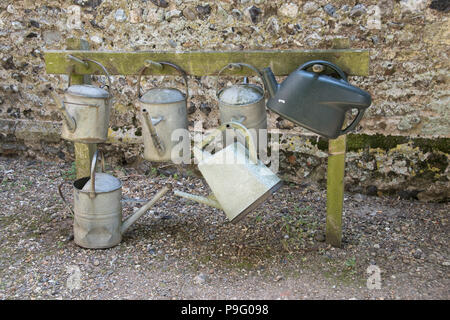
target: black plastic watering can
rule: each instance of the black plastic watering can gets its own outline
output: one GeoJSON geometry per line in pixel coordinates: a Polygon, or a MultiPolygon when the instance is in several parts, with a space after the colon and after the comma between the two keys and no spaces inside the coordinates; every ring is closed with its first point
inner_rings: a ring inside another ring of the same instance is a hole
{"type": "Polygon", "coordinates": [[[270,97],[267,103],[268,108],[283,117],[301,126],[325,137],[333,139],[354,130],[362,118],[366,109],[371,105],[371,97],[369,93],[348,83],[345,73],[337,66],[327,61],[319,60],[313,60],[302,65],[288,76],[281,84],[277,84],[274,74],[270,68],[263,69],[263,79],[268,90],[270,97]],[[307,69],[316,65],[320,65],[330,67],[339,75],[340,79],[328,75],[307,71],[307,69]],[[357,109],[358,113],[350,125],[343,129],[346,112],[357,109]]]}

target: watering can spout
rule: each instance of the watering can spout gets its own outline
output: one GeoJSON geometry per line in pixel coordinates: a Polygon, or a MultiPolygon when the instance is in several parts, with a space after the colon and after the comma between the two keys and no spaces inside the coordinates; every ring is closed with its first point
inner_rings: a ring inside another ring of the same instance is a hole
{"type": "Polygon", "coordinates": [[[270,67],[269,67],[262,69],[262,77],[264,84],[267,89],[269,93],[270,98],[273,98],[276,94],[278,90],[279,86],[273,73],[270,67]]]}
{"type": "Polygon", "coordinates": [[[134,213],[122,223],[121,230],[121,234],[124,234],[129,227],[135,222],[151,207],[165,194],[172,188],[170,186],[166,186],[161,190],[147,203],[134,213]]]}
{"type": "Polygon", "coordinates": [[[147,110],[144,109],[142,114],[144,118],[144,124],[149,132],[153,143],[159,155],[162,156],[165,152],[165,147],[163,143],[158,135],[156,131],[155,126],[163,120],[165,119],[162,117],[156,118],[158,119],[151,118],[147,110]]]}
{"type": "Polygon", "coordinates": [[[174,194],[176,195],[198,203],[205,204],[212,207],[223,210],[223,209],[219,202],[212,195],[208,197],[198,196],[200,195],[195,195],[184,192],[178,190],[174,190],[174,194]]]}
{"type": "Polygon", "coordinates": [[[65,107],[65,105],[63,101],[53,92],[51,92],[52,97],[56,104],[58,105],[59,109],[63,116],[63,118],[70,132],[74,132],[76,128],[76,122],[73,118],[68,112],[65,107]]]}

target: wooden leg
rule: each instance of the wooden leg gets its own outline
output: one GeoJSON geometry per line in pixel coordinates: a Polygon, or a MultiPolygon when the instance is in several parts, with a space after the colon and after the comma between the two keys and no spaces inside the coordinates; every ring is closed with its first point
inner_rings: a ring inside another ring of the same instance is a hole
{"type": "Polygon", "coordinates": [[[326,242],[335,247],[341,247],[342,233],[342,216],[344,196],[344,180],[345,164],[346,142],[346,136],[342,135],[336,139],[329,140],[329,151],[327,177],[327,206],[326,229],[326,242]]]}
{"type": "Polygon", "coordinates": [[[97,149],[97,144],[91,144],[75,143],[75,157],[76,173],[77,179],[80,178],[90,176],[90,170],[92,159],[94,154],[97,149]]]}
{"type": "MultiPolygon", "coordinates": [[[[342,237],[342,219],[344,195],[344,182],[345,164],[346,142],[346,136],[342,135],[336,139],[330,139],[328,148],[329,150],[327,177],[327,206],[326,229],[326,242],[335,247],[341,247],[342,237]]],[[[332,47],[335,49],[343,49],[350,48],[350,38],[337,38],[333,40],[332,47]]]]}

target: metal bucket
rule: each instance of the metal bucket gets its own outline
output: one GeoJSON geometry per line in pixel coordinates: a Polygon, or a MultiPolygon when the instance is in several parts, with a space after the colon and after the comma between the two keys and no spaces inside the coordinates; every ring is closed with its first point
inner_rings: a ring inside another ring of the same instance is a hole
{"type": "Polygon", "coordinates": [[[111,86],[111,82],[109,74],[102,64],[92,60],[86,59],[82,61],[89,61],[98,65],[107,77],[109,85],[108,91],[98,87],[84,84],[80,85],[69,85],[64,94],[64,101],[59,101],[54,95],[54,99],[59,103],[61,111],[64,117],[61,135],[63,138],[71,141],[83,143],[98,143],[105,142],[107,139],[109,125],[110,113],[112,103],[111,86]]]}
{"type": "MultiPolygon", "coordinates": [[[[74,201],[74,207],[73,211],[65,200],[59,185],[59,193],[64,202],[74,216],[74,222],[73,226],[75,243],[80,246],[86,248],[95,249],[110,248],[120,243],[124,232],[158,200],[170,189],[166,186],[154,196],[154,198],[143,206],[124,221],[122,221],[122,206],[121,202],[122,192],[122,184],[120,180],[108,174],[101,172],[96,172],[96,167],[98,155],[98,151],[95,152],[91,166],[91,176],[78,179],[73,183],[74,201]]],[[[104,161],[102,156],[102,171],[104,171],[104,161]]]]}
{"type": "Polygon", "coordinates": [[[187,98],[189,94],[188,89],[187,75],[185,71],[178,66],[168,62],[155,62],[149,61],[147,65],[142,68],[139,75],[137,94],[140,111],[140,119],[143,127],[144,149],[144,159],[159,162],[172,160],[172,150],[180,141],[172,141],[172,134],[174,130],[181,129],[187,130],[188,126],[187,115],[187,98]],[[145,94],[141,95],[141,78],[144,72],[151,64],[162,69],[166,65],[176,69],[182,76],[184,80],[186,88],[186,93],[182,93],[180,90],[173,88],[153,88],[147,91],[145,94]]]}

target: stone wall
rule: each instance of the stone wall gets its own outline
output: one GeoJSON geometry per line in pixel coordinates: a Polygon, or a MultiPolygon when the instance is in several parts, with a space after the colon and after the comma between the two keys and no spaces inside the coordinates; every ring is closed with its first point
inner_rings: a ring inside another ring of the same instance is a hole
{"type": "MultiPolygon", "coordinates": [[[[1,154],[25,154],[31,156],[58,156],[69,162],[73,157],[72,145],[59,139],[58,123],[62,120],[48,93],[53,88],[61,92],[67,85],[67,77],[46,74],[42,51],[65,48],[66,38],[75,37],[88,40],[92,50],[158,50],[162,51],[328,49],[336,38],[350,38],[352,48],[370,49],[370,75],[366,77],[351,77],[350,82],[372,93],[373,102],[352,139],[357,147],[350,151],[346,175],[350,186],[361,192],[369,190],[409,192],[423,199],[434,197],[423,190],[438,190],[437,199],[448,198],[449,183],[448,160],[448,140],[450,136],[448,48],[450,41],[449,1],[426,0],[374,1],[298,1],[240,0],[207,1],[185,0],[138,0],[132,1],[92,0],[54,1],[25,0],[0,2],[0,132],[1,154]]],[[[326,149],[305,131],[269,112],[269,128],[280,128],[290,142],[284,145],[282,167],[283,173],[297,181],[312,180],[322,182],[326,168],[326,149]]],[[[116,75],[113,79],[115,100],[111,123],[113,142],[123,142],[122,146],[108,146],[122,151],[122,162],[134,162],[141,151],[140,123],[137,119],[135,105],[136,77],[116,75]]],[[[190,78],[191,98],[189,106],[189,121],[202,120],[206,129],[218,125],[217,103],[214,98],[215,77],[190,78]]],[[[182,82],[171,77],[157,77],[148,81],[147,86],[171,83],[178,86],[182,82]]]]}

